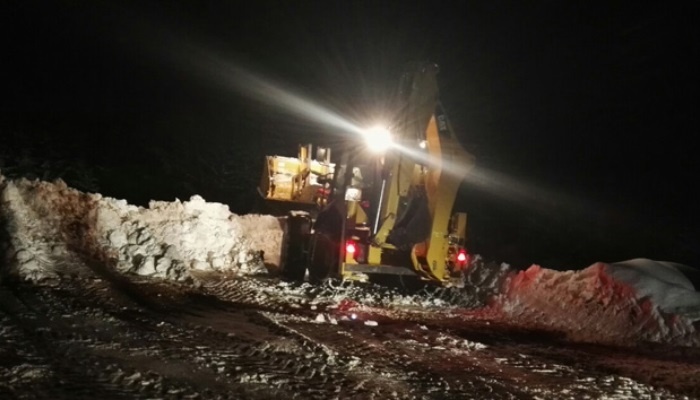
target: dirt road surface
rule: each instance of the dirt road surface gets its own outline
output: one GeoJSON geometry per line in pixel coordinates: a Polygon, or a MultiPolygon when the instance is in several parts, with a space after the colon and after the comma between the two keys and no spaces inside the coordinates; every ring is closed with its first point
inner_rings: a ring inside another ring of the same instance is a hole
{"type": "Polygon", "coordinates": [[[364,306],[351,302],[329,302],[318,289],[291,286],[266,277],[235,277],[207,273],[191,284],[156,281],[141,277],[85,275],[37,284],[4,281],[0,286],[0,399],[109,399],[113,398],[184,399],[283,399],[679,399],[700,398],[700,350],[655,346],[614,347],[569,342],[555,332],[532,332],[474,309],[364,306]]]}

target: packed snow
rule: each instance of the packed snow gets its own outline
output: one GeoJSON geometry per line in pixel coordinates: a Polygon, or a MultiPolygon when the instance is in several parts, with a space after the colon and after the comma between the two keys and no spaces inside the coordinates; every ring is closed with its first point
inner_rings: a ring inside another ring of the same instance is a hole
{"type": "MultiPolygon", "coordinates": [[[[284,220],[264,215],[234,215],[226,205],[206,201],[197,195],[187,201],[152,201],[147,208],[130,205],[125,201],[76,191],[61,181],[53,183],[27,180],[7,181],[0,176],[0,214],[4,232],[2,243],[10,273],[22,279],[33,281],[75,274],[74,264],[79,263],[98,273],[127,273],[179,281],[190,281],[194,271],[230,271],[236,274],[264,274],[279,267],[284,233],[284,220]]],[[[486,263],[477,256],[465,275],[463,286],[409,295],[399,294],[390,290],[369,291],[350,285],[331,286],[316,290],[316,303],[322,299],[333,308],[348,304],[394,308],[409,307],[437,310],[482,309],[507,321],[523,326],[565,333],[570,339],[588,342],[630,344],[648,341],[700,346],[700,295],[683,273],[693,268],[673,263],[641,259],[612,263],[599,262],[578,271],[555,271],[535,265],[524,271],[514,271],[506,264],[486,263]]],[[[280,296],[292,297],[313,291],[307,287],[292,287],[281,284],[277,287],[280,296]]],[[[323,321],[331,320],[322,314],[323,321]]]]}
{"type": "Polygon", "coordinates": [[[700,295],[679,270],[671,263],[642,259],[636,259],[617,263],[598,262],[580,271],[555,271],[534,265],[524,271],[509,274],[501,291],[495,298],[494,307],[504,314],[507,319],[533,327],[564,332],[572,339],[583,341],[624,344],[643,341],[660,342],[670,342],[687,345],[700,345],[700,338],[696,328],[700,319],[700,295]]]}
{"type": "Polygon", "coordinates": [[[239,216],[231,213],[226,205],[206,201],[199,196],[194,196],[188,201],[151,201],[148,208],[130,205],[125,201],[80,192],[59,181],[53,183],[23,180],[2,182],[2,215],[8,237],[6,241],[8,263],[14,273],[24,279],[37,280],[52,278],[71,273],[70,264],[78,262],[106,265],[119,271],[175,280],[186,280],[192,270],[230,270],[240,273],[255,273],[265,271],[265,265],[273,269],[279,265],[283,227],[277,218],[264,215],[239,216]]]}

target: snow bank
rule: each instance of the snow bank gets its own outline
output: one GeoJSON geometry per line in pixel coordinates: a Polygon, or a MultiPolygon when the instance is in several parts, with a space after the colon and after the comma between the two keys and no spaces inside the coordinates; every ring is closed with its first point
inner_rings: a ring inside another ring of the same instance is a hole
{"type": "Polygon", "coordinates": [[[234,270],[239,273],[260,272],[264,261],[270,268],[279,265],[282,231],[279,221],[275,217],[258,215],[238,216],[231,213],[226,205],[207,202],[197,195],[184,202],[177,200],[173,202],[152,201],[147,208],[132,206],[121,200],[83,193],[68,187],[61,180],[54,183],[23,180],[1,182],[0,209],[5,231],[6,262],[11,271],[23,278],[33,280],[74,273],[76,264],[81,263],[93,269],[110,267],[122,272],[132,272],[143,275],[180,280],[187,279],[190,270],[234,270]]]}
{"type": "Polygon", "coordinates": [[[534,265],[525,271],[513,273],[504,281],[504,285],[493,306],[509,320],[536,328],[565,332],[572,339],[581,341],[622,344],[641,341],[666,342],[688,345],[700,345],[700,336],[696,329],[696,322],[700,320],[700,295],[672,263],[660,262],[644,259],[636,259],[623,262],[609,264],[598,262],[581,271],[553,271],[534,265]]]}

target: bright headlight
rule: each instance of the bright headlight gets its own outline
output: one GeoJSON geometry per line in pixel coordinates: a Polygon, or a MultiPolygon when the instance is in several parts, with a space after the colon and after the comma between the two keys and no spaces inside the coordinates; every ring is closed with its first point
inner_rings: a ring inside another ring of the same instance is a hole
{"type": "Polygon", "coordinates": [[[386,128],[378,126],[367,130],[365,133],[365,137],[368,146],[372,151],[377,152],[383,152],[387,150],[392,143],[392,139],[390,133],[386,128]]]}

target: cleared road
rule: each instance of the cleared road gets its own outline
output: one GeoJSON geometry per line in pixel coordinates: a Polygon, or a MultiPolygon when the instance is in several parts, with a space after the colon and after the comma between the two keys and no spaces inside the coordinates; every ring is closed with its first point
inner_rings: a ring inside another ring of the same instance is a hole
{"type": "Polygon", "coordinates": [[[700,350],[662,347],[624,348],[571,343],[555,333],[527,331],[500,320],[498,316],[465,309],[436,310],[411,307],[368,307],[352,302],[332,302],[323,290],[290,287],[270,278],[238,278],[211,274],[200,276],[195,284],[178,284],[118,275],[69,278],[40,286],[6,281],[0,286],[0,398],[133,398],[334,399],[387,399],[683,399],[700,397],[700,350]]]}

